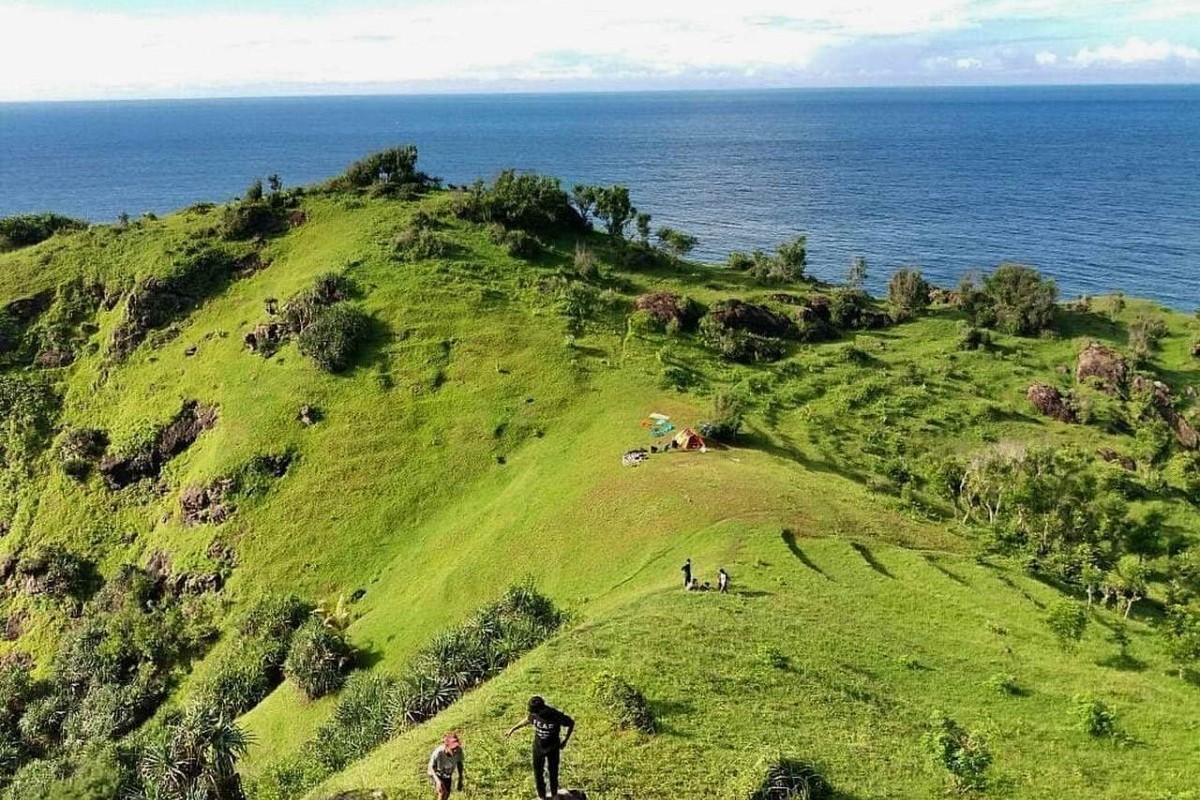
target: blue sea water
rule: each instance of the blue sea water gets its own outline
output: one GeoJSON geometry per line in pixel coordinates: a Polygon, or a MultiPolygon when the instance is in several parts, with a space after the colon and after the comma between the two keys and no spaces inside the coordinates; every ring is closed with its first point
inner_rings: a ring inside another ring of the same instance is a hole
{"type": "Polygon", "coordinates": [[[838,279],[854,255],[867,257],[876,288],[897,265],[919,265],[936,281],[949,284],[965,271],[1017,259],[1056,276],[1065,295],[1123,290],[1191,311],[1200,302],[1200,86],[1172,87],[972,88],[544,95],[341,97],[0,105],[0,216],[47,209],[104,222],[121,213],[165,212],[202,200],[221,201],[239,193],[254,177],[279,172],[287,184],[309,183],[331,176],[367,152],[398,144],[417,143],[424,169],[459,184],[508,167],[546,172],[572,182],[626,183],[643,211],[700,236],[699,257],[720,261],[732,249],[767,248],[797,233],[807,233],[813,273],[838,279]]]}

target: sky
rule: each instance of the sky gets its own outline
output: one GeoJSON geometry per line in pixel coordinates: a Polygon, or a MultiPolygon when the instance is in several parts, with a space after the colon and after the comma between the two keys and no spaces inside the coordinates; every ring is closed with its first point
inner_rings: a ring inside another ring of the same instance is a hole
{"type": "Polygon", "coordinates": [[[434,92],[574,91],[712,88],[1139,83],[1200,83],[1200,0],[657,0],[344,0],[335,3],[310,0],[0,0],[0,101],[434,92]]]}

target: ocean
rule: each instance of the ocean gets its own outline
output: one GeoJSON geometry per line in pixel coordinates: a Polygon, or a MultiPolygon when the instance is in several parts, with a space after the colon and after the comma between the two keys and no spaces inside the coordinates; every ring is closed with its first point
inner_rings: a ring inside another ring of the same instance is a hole
{"type": "Polygon", "coordinates": [[[971,88],[238,99],[102,103],[0,104],[0,215],[50,210],[106,223],[121,213],[164,212],[204,200],[221,201],[237,195],[254,179],[277,171],[288,185],[319,182],[370,151],[410,142],[419,146],[421,167],[451,183],[465,183],[509,167],[554,174],[565,182],[625,183],[640,209],[700,237],[699,258],[720,262],[732,250],[768,249],[799,232],[808,235],[811,273],[839,280],[854,256],[864,255],[876,290],[898,265],[919,265],[934,282],[952,284],[962,273],[1010,260],[1032,265],[1057,278],[1064,296],[1122,290],[1189,311],[1200,305],[1200,86],[971,88]]]}

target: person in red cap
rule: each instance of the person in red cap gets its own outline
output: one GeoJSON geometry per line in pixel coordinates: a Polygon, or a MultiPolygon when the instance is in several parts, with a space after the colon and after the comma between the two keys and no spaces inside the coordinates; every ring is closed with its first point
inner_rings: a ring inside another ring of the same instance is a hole
{"type": "Polygon", "coordinates": [[[447,800],[451,794],[453,775],[456,770],[458,775],[457,789],[463,791],[464,771],[464,762],[463,751],[458,735],[452,732],[444,735],[442,743],[433,750],[428,766],[428,774],[436,790],[438,800],[447,800]]]}

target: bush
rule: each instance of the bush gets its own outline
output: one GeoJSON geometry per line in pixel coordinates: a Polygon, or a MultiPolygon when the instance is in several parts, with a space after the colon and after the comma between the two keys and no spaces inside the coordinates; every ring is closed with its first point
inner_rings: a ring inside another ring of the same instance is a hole
{"type": "Polygon", "coordinates": [[[342,175],[330,182],[329,187],[336,190],[372,188],[376,194],[407,196],[416,194],[438,184],[439,180],[417,169],[418,149],[410,144],[401,147],[388,149],[371,155],[350,165],[342,175]]]}
{"type": "Polygon", "coordinates": [[[658,325],[658,330],[665,330],[668,325],[676,324],[680,330],[693,330],[700,319],[704,310],[702,306],[694,300],[668,291],[661,291],[641,295],[635,301],[635,308],[651,317],[658,325]]]}
{"type": "Polygon", "coordinates": [[[910,319],[919,314],[930,304],[930,286],[918,269],[902,268],[893,273],[888,285],[888,300],[894,317],[898,320],[910,319]]]}
{"type": "Polygon", "coordinates": [[[61,231],[70,231],[87,229],[87,222],[51,213],[19,215],[0,218],[0,252],[36,244],[41,242],[61,231]]]}
{"type": "Polygon", "coordinates": [[[222,213],[220,224],[220,231],[223,238],[230,240],[240,240],[258,236],[265,236],[278,232],[284,228],[286,223],[285,210],[280,204],[261,200],[253,200],[247,199],[226,207],[222,213]]]}
{"type": "Polygon", "coordinates": [[[957,347],[959,350],[972,351],[991,349],[992,343],[991,334],[986,330],[976,327],[965,321],[959,322],[957,347]]]}
{"type": "Polygon", "coordinates": [[[109,443],[107,434],[103,431],[90,428],[73,428],[67,430],[60,436],[58,450],[64,471],[71,477],[81,481],[86,479],[94,462],[103,455],[109,443]]]}
{"type": "Polygon", "coordinates": [[[1064,599],[1055,604],[1047,615],[1047,623],[1062,649],[1068,652],[1073,651],[1081,639],[1086,629],[1088,621],[1087,607],[1075,601],[1064,599]]]}
{"type": "Polygon", "coordinates": [[[744,330],[726,327],[709,314],[702,318],[699,329],[700,335],[705,344],[718,352],[723,359],[745,364],[774,361],[778,360],[786,355],[786,345],[781,341],[774,338],[750,333],[744,330]]]}
{"type": "Polygon", "coordinates": [[[864,291],[856,289],[839,289],[832,293],[829,300],[829,321],[834,327],[845,330],[851,330],[864,327],[863,322],[864,313],[869,308],[870,298],[864,291]]]}
{"type": "Polygon", "coordinates": [[[377,745],[399,732],[403,721],[394,716],[393,703],[397,693],[398,681],[390,675],[359,673],[349,678],[339,696],[330,719],[319,728],[311,747],[314,759],[330,772],[338,772],[377,745]]]}
{"type": "Polygon", "coordinates": [[[1083,695],[1078,695],[1073,698],[1074,709],[1073,714],[1078,726],[1092,737],[1103,738],[1113,738],[1117,736],[1117,716],[1115,712],[1109,705],[1099,698],[1083,695]]]}
{"type": "Polygon", "coordinates": [[[1034,269],[1016,264],[1003,264],[984,279],[982,304],[985,308],[978,309],[975,315],[983,318],[976,322],[987,326],[991,324],[1005,332],[1018,335],[1035,335],[1051,327],[1054,317],[1058,295],[1057,285],[1051,280],[1045,279],[1034,269]]]}
{"type": "Polygon", "coordinates": [[[753,771],[751,779],[753,783],[749,789],[740,785],[734,792],[738,800],[823,800],[828,800],[834,796],[831,787],[821,774],[810,764],[787,757],[776,757],[761,764],[753,771]]]}
{"type": "Polygon", "coordinates": [[[449,255],[453,252],[453,242],[438,232],[425,227],[419,227],[411,225],[402,229],[393,240],[393,248],[396,254],[403,258],[414,261],[442,258],[449,255]]]}
{"type": "Polygon", "coordinates": [[[591,689],[592,697],[605,711],[613,723],[622,730],[634,729],[652,735],[656,729],[655,719],[643,694],[622,677],[605,671],[594,678],[591,689]]]}
{"type": "Polygon", "coordinates": [[[1149,358],[1151,354],[1157,350],[1162,339],[1168,335],[1169,330],[1164,320],[1160,318],[1141,315],[1129,325],[1128,332],[1129,348],[1136,359],[1143,360],[1149,358]]]}
{"type": "Polygon", "coordinates": [[[298,341],[298,346],[301,353],[313,359],[322,370],[333,373],[344,371],[349,366],[370,333],[370,317],[357,308],[343,302],[318,310],[312,323],[301,332],[298,341]]]}
{"type": "Polygon", "coordinates": [[[968,731],[951,718],[936,714],[932,722],[931,729],[924,738],[927,749],[934,761],[946,769],[956,790],[967,791],[984,789],[986,783],[986,771],[993,760],[985,741],[975,734],[968,731]]]}
{"type": "Polygon", "coordinates": [[[200,703],[216,709],[227,716],[235,717],[254,709],[282,680],[281,664],[283,656],[277,643],[265,641],[250,641],[240,648],[237,653],[222,660],[213,674],[198,688],[197,695],[200,703]]]}
{"type": "Polygon", "coordinates": [[[340,688],[352,663],[352,650],[340,633],[326,627],[318,620],[314,618],[302,625],[293,636],[284,665],[284,674],[293,680],[310,700],[319,698],[340,688]]]}
{"type": "Polygon", "coordinates": [[[480,180],[455,197],[454,211],[459,217],[478,223],[496,223],[506,229],[518,229],[535,233],[554,233],[565,229],[581,231],[584,227],[582,218],[571,206],[557,179],[551,177],[505,170],[495,180],[490,186],[480,180]]]}
{"type": "Polygon", "coordinates": [[[745,406],[744,402],[735,395],[727,393],[719,393],[714,397],[712,410],[713,414],[712,421],[702,426],[701,434],[715,441],[729,443],[736,441],[742,426],[745,406]]]}
{"type": "Polygon", "coordinates": [[[988,686],[994,691],[1000,694],[1013,696],[1021,694],[1021,689],[1015,676],[1011,674],[999,673],[991,677],[988,682],[988,686]]]}

